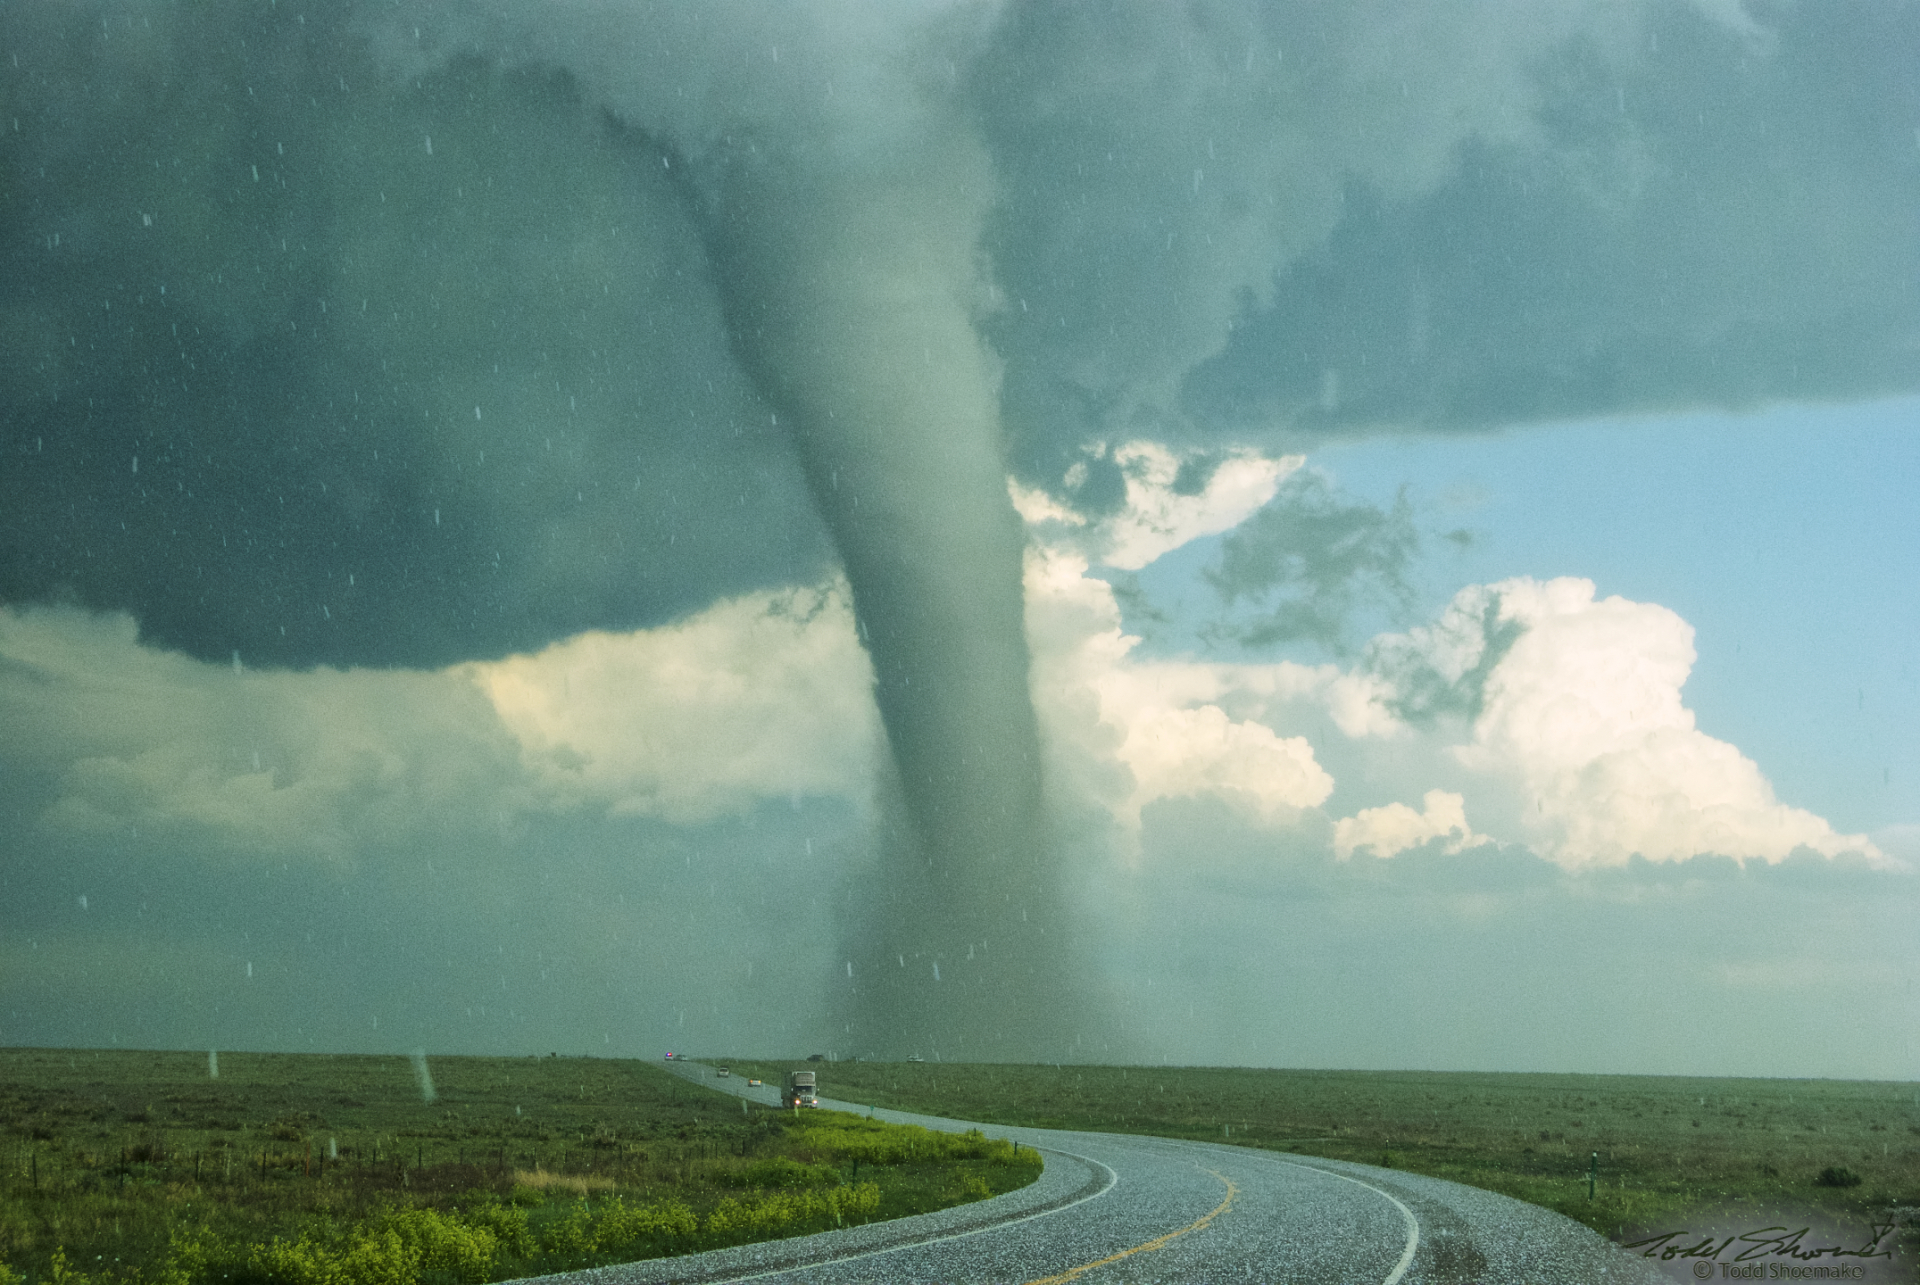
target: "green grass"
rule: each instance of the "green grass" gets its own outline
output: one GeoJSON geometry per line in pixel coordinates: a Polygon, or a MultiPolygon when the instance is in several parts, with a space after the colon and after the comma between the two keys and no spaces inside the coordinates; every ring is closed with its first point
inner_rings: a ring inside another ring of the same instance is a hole
{"type": "Polygon", "coordinates": [[[907,1130],[823,1111],[800,1117],[713,1094],[649,1063],[579,1058],[432,1058],[435,1099],[427,1102],[406,1057],[221,1054],[215,1079],[205,1054],[0,1049],[0,1285],[16,1272],[28,1282],[317,1285],[377,1280],[397,1285],[492,1280],[735,1244],[943,1208],[1025,1185],[1038,1175],[1037,1159],[986,1139],[907,1130]]]}
{"type": "MultiPolygon", "coordinates": [[[[1920,1204],[1920,1085],[1896,1083],[1564,1075],[1260,1070],[1256,1069],[869,1063],[816,1064],[822,1096],[988,1123],[1127,1132],[1217,1141],[1379,1165],[1471,1184],[1559,1211],[1605,1234],[1662,1222],[1724,1202],[1812,1206],[1853,1218],[1920,1204]],[[1835,1187],[1817,1181],[1829,1167],[1851,1170],[1859,1185],[1835,1187]],[[1587,1171],[1595,1151],[1600,1159],[1594,1197],[1588,1198],[1587,1171]]],[[[772,1079],[789,1064],[733,1062],[733,1072],[772,1079]]]]}

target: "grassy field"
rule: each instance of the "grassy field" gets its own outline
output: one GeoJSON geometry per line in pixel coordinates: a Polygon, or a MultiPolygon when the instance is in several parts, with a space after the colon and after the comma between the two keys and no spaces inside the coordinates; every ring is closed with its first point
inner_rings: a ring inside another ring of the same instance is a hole
{"type": "Polygon", "coordinates": [[[380,1281],[388,1285],[492,1280],[753,1241],[940,1208],[1023,1186],[1038,1174],[1037,1160],[985,1139],[905,1131],[830,1112],[793,1115],[716,1096],[649,1063],[579,1058],[432,1058],[221,1053],[216,1070],[207,1054],[0,1049],[0,1283],[171,1285],[380,1281]]]}
{"type": "MultiPolygon", "coordinates": [[[[1036,1172],[985,1140],[903,1135],[836,1113],[784,1114],[715,1095],[647,1063],[579,1058],[436,1058],[426,1065],[434,1097],[406,1057],[221,1054],[215,1079],[206,1054],[0,1050],[0,1261],[34,1285],[159,1285],[488,1280],[736,1243],[937,1208],[1024,1185],[1036,1172]]],[[[1478,1185],[1561,1211],[1607,1234],[1672,1221],[1721,1202],[1792,1203],[1855,1217],[1920,1205],[1920,1085],[1853,1082],[997,1065],[817,1063],[823,1095],[986,1122],[1187,1137],[1373,1163],[1478,1185]],[[1586,1173],[1597,1150],[1599,1179],[1589,1200],[1586,1173]]],[[[793,1063],[741,1060],[732,1069],[773,1082],[793,1063]]]]}
{"type": "MultiPolygon", "coordinates": [[[[1920,1084],[1605,1076],[949,1064],[835,1063],[818,1066],[822,1096],[989,1123],[1128,1132],[1219,1141],[1386,1166],[1483,1187],[1559,1211],[1609,1236],[1725,1202],[1809,1205],[1853,1217],[1920,1205],[1920,1084]],[[1587,1174],[1596,1151],[1599,1173],[1589,1200],[1587,1174]]],[[[751,1075],[774,1066],[741,1061],[751,1075]]]]}

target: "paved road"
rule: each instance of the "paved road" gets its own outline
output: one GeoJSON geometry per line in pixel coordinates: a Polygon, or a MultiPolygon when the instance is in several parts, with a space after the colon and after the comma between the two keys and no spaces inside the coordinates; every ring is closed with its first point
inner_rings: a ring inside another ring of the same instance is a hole
{"type": "MultiPolygon", "coordinates": [[[[1041,1149],[1047,1162],[1042,1179],[1020,1191],[946,1211],[825,1234],[549,1277],[581,1285],[742,1281],[843,1285],[855,1282],[935,1282],[946,1285],[1021,1283],[1236,1282],[1391,1285],[1662,1285],[1667,1279],[1578,1224],[1538,1208],[1469,1187],[1390,1170],[1223,1145],[1124,1135],[985,1126],[822,1099],[825,1106],[943,1130],[976,1128],[1041,1149]]],[[[689,1061],[671,1069],[719,1091],[778,1106],[777,1088],[718,1078],[711,1067],[689,1061]]]]}

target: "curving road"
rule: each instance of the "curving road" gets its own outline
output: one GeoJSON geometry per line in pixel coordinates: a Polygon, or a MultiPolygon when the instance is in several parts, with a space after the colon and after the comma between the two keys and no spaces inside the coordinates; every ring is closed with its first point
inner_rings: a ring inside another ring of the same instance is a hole
{"type": "MultiPolygon", "coordinates": [[[[580,1285],[742,1281],[844,1285],[854,1282],[1024,1283],[1237,1282],[1391,1285],[1652,1285],[1669,1280],[1584,1227],[1553,1213],[1475,1188],[1374,1167],[1231,1146],[1138,1136],[985,1126],[822,1099],[824,1106],[944,1130],[979,1127],[1045,1153],[1045,1174],[1027,1189],[955,1209],[813,1236],[553,1276],[580,1285]]],[[[675,1062],[669,1069],[716,1090],[778,1106],[777,1088],[717,1076],[704,1064],[675,1062]]]]}

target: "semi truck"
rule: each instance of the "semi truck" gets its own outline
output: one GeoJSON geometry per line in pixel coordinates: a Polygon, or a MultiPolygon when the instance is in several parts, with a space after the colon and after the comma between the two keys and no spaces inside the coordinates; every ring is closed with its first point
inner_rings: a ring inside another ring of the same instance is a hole
{"type": "Polygon", "coordinates": [[[815,1073],[811,1071],[790,1071],[785,1077],[782,1093],[782,1104],[784,1108],[818,1108],[815,1073]]]}

